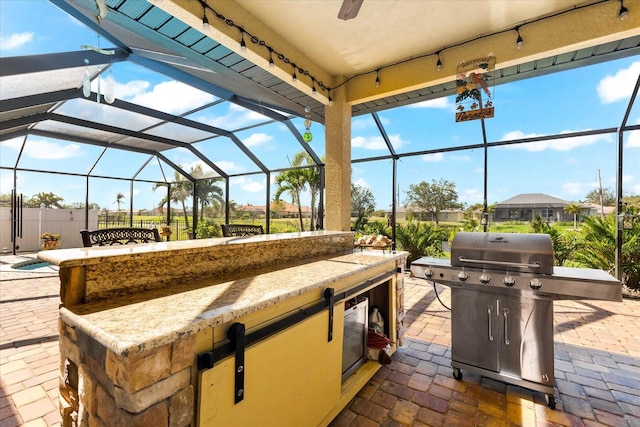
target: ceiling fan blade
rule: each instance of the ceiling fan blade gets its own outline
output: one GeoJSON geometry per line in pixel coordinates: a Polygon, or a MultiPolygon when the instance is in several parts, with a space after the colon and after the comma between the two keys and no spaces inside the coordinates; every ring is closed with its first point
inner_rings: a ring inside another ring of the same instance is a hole
{"type": "Polygon", "coordinates": [[[338,18],[345,20],[352,19],[356,17],[363,2],[363,0],[343,0],[341,7],[338,14],[338,18]]]}

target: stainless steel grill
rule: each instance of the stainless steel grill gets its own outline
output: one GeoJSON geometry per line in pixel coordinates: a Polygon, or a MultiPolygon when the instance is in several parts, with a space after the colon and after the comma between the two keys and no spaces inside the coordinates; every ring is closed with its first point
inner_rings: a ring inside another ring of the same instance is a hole
{"type": "Polygon", "coordinates": [[[452,363],[454,378],[462,379],[462,369],[545,393],[549,406],[555,408],[554,383],[553,300],[572,299],[588,299],[622,301],[620,281],[602,270],[581,268],[554,267],[552,242],[548,234],[505,234],[460,232],[454,237],[451,247],[451,260],[427,257],[412,262],[411,270],[414,275],[451,287],[452,363]]]}

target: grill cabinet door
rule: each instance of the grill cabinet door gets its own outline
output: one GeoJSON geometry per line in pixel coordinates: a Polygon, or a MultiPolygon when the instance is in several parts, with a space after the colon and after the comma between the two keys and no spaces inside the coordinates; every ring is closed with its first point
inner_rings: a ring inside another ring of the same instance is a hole
{"type": "Polygon", "coordinates": [[[498,355],[500,372],[512,376],[519,377],[525,380],[553,386],[554,378],[553,307],[553,301],[549,299],[538,299],[500,295],[498,307],[499,311],[498,322],[500,331],[498,355]]]}
{"type": "Polygon", "coordinates": [[[496,313],[497,294],[451,287],[451,295],[452,313],[457,313],[451,317],[452,341],[452,360],[463,363],[498,372],[498,360],[497,356],[499,339],[497,327],[497,321],[498,317],[496,313]]]}

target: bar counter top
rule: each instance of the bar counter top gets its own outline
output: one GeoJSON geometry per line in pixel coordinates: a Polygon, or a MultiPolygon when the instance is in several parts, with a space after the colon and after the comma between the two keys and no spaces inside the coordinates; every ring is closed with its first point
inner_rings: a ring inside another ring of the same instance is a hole
{"type": "Polygon", "coordinates": [[[125,295],[70,307],[61,307],[60,314],[63,321],[74,326],[95,339],[117,354],[123,355],[148,351],[208,328],[226,323],[243,316],[305,293],[317,291],[319,298],[324,289],[346,277],[370,270],[388,271],[395,272],[398,264],[404,264],[407,253],[369,250],[326,255],[319,257],[289,262],[285,265],[259,268],[248,273],[237,272],[221,278],[207,278],[131,295],[125,295]]]}

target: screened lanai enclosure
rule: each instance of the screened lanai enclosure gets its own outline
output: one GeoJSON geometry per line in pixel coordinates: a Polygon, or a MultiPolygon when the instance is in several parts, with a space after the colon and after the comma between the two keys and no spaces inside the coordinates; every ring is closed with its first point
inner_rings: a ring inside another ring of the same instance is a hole
{"type": "MultiPolygon", "coordinates": [[[[0,162],[3,194],[12,192],[14,202],[38,192],[59,194],[67,204],[90,210],[154,211],[160,205],[180,210],[180,201],[187,203],[195,230],[203,202],[220,206],[222,219],[230,222],[230,205],[263,207],[265,218],[271,218],[274,195],[281,192],[277,176],[300,167],[318,171],[317,228],[345,228],[350,214],[348,187],[352,182],[371,189],[377,207],[395,221],[410,185],[442,179],[453,182],[464,205],[480,204],[485,216],[490,205],[520,194],[542,193],[578,201],[597,185],[614,190],[618,215],[622,213],[622,196],[640,193],[640,110],[637,99],[640,69],[640,1],[444,2],[364,1],[356,18],[338,19],[339,2],[93,0],[75,1],[52,0],[39,3],[52,21],[70,16],[84,27],[75,49],[42,51],[26,55],[4,53],[0,61],[0,162]],[[475,62],[490,65],[481,81],[474,81],[464,67],[475,62]],[[476,111],[490,106],[491,114],[456,120],[456,113],[476,111]],[[175,196],[187,182],[189,193],[184,197],[175,196]],[[464,103],[463,90],[474,94],[464,103]],[[207,188],[213,180],[218,190],[207,188]]],[[[312,204],[308,186],[300,196],[303,206],[312,204]]],[[[166,223],[171,222],[172,209],[165,209],[166,223]]],[[[286,191],[279,197],[294,202],[286,191]]],[[[11,227],[13,243],[17,227],[11,227]]]]}

